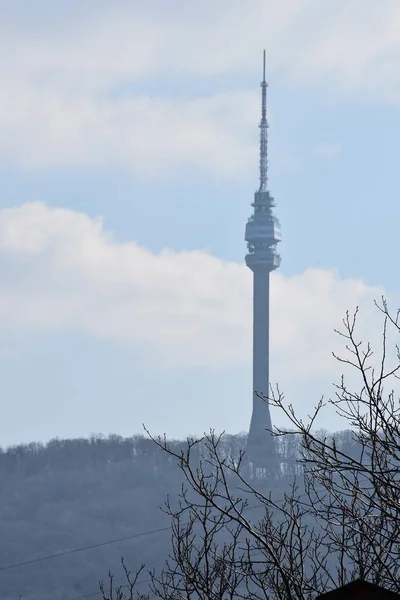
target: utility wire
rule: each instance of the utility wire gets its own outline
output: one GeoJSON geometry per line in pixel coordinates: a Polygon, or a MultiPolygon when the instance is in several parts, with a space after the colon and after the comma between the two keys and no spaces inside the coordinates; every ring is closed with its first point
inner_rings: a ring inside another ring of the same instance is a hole
{"type": "MultiPolygon", "coordinates": [[[[129,540],[171,530],[171,526],[161,528],[139,533],[99,543],[77,548],[70,550],[49,555],[0,567],[0,572],[1,572],[28,565],[80,552],[106,546],[112,544],[129,540]]],[[[80,600],[98,595],[102,592],[99,591],[67,599],[70,600],[80,600]]],[[[264,503],[245,507],[243,510],[252,510],[264,506],[264,503]]],[[[141,580],[136,583],[140,584],[148,583],[152,580],[148,579],[149,580],[141,580]]]]}
{"type": "MultiPolygon", "coordinates": [[[[171,526],[160,528],[127,536],[90,545],[45,556],[0,567],[0,572],[13,569],[19,567],[25,566],[52,559],[76,553],[101,547],[116,543],[150,535],[169,530],[171,530],[171,526]]],[[[244,510],[251,510],[263,506],[262,502],[261,504],[246,507],[244,510]]]]}
{"type": "Polygon", "coordinates": [[[67,555],[101,547],[120,542],[150,535],[165,531],[170,530],[172,526],[168,526],[154,530],[143,532],[103,542],[82,547],[45,556],[1,567],[0,568],[0,572],[23,566],[24,566],[40,562],[67,555]]]}
{"type": "MultiPolygon", "coordinates": [[[[87,598],[93,597],[98,595],[102,593],[101,592],[100,590],[95,592],[89,593],[82,595],[69,598],[67,599],[70,600],[83,600],[87,598]]],[[[244,511],[249,510],[254,510],[252,509],[263,507],[264,505],[265,504],[261,503],[260,504],[248,506],[243,509],[244,511]]],[[[150,578],[146,580],[141,580],[137,581],[137,585],[143,584],[152,582],[150,578]]],[[[126,585],[122,585],[121,588],[127,587],[126,585]]],[[[166,529],[171,529],[171,527],[170,527],[166,529]]],[[[143,534],[141,535],[145,535],[147,534],[143,534]]]]}

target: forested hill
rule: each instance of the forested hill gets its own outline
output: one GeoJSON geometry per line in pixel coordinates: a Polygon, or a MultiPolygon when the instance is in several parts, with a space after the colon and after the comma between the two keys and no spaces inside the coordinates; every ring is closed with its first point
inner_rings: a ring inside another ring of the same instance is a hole
{"type": "MultiPolygon", "coordinates": [[[[89,439],[53,440],[45,445],[33,443],[0,450],[0,600],[16,599],[39,600],[67,600],[97,592],[99,579],[106,579],[109,568],[122,577],[120,559],[122,554],[132,570],[144,562],[148,567],[161,566],[170,551],[170,530],[163,531],[11,568],[7,567],[40,558],[170,526],[169,519],[160,509],[167,495],[176,496],[181,487],[181,471],[150,439],[139,436],[125,439],[112,434],[108,438],[94,436],[89,439]]],[[[285,475],[290,478],[296,470],[297,445],[294,436],[278,439],[285,475]]],[[[222,451],[236,457],[245,443],[245,435],[227,436],[223,440],[222,451]]],[[[349,435],[344,431],[340,436],[341,443],[345,446],[352,442],[349,435]]],[[[177,449],[186,445],[181,441],[171,441],[170,445],[177,449]]]]}

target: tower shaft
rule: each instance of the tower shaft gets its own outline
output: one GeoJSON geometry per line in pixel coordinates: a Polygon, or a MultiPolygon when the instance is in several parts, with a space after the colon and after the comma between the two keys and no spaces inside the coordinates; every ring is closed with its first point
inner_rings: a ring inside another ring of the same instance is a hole
{"type": "Polygon", "coordinates": [[[276,251],[276,245],[281,240],[279,220],[272,214],[272,209],[275,205],[273,198],[268,190],[267,166],[267,133],[268,129],[266,99],[265,56],[264,50],[261,112],[260,133],[260,188],[255,192],[253,205],[254,211],[246,225],[245,241],[247,241],[248,253],[245,258],[247,266],[253,271],[253,407],[247,445],[247,453],[250,460],[256,468],[275,469],[274,460],[274,440],[270,432],[272,427],[268,401],[269,391],[269,302],[270,272],[280,266],[280,257],[276,251]]]}
{"type": "Polygon", "coordinates": [[[264,397],[268,397],[269,379],[269,289],[270,279],[268,270],[262,268],[254,271],[253,280],[253,407],[250,428],[250,442],[257,445],[261,444],[265,445],[266,439],[266,429],[271,430],[271,421],[268,404],[261,398],[257,394],[257,392],[264,397]]]}

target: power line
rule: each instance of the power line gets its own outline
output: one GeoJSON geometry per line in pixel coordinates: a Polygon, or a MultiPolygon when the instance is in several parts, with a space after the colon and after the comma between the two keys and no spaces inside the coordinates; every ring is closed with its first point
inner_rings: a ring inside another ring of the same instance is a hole
{"type": "MultiPolygon", "coordinates": [[[[165,527],[118,538],[78,548],[41,557],[34,559],[0,567],[0,572],[13,569],[19,567],[25,566],[80,552],[106,546],[112,544],[129,540],[171,530],[171,526],[165,527]]],[[[70,600],[80,600],[86,598],[93,597],[100,594],[102,592],[99,591],[67,599],[70,600]]],[[[260,504],[245,507],[243,511],[252,510],[264,506],[261,502],[260,504]]],[[[136,583],[140,584],[148,583],[152,580],[148,579],[149,580],[141,580],[136,583]]]]}
{"type": "MultiPolygon", "coordinates": [[[[19,567],[25,566],[52,559],[72,554],[105,546],[112,544],[129,540],[154,534],[165,531],[171,530],[171,526],[161,528],[131,535],[86,546],[41,557],[0,567],[0,572],[13,569],[19,567]]],[[[257,504],[259,505],[247,506],[242,510],[251,510],[263,506],[263,504],[257,504]]]]}
{"type": "MultiPolygon", "coordinates": [[[[69,598],[67,599],[70,600],[83,600],[87,598],[93,597],[98,595],[102,593],[101,592],[100,590],[95,592],[89,593],[82,595],[69,598]]],[[[253,509],[262,507],[265,505],[262,503],[258,503],[260,504],[248,506],[243,509],[245,511],[249,510],[253,510],[253,509]]],[[[137,585],[143,584],[152,582],[150,578],[146,580],[141,580],[137,581],[137,585]]],[[[122,588],[127,587],[126,585],[121,585],[122,588]]],[[[171,527],[170,527],[166,529],[171,529],[171,527]]]]}
{"type": "Polygon", "coordinates": [[[148,531],[103,542],[86,546],[41,557],[1,567],[0,568],[0,572],[23,566],[25,566],[59,557],[84,551],[101,547],[120,542],[150,535],[165,531],[170,530],[172,526],[168,526],[154,530],[148,531]]]}

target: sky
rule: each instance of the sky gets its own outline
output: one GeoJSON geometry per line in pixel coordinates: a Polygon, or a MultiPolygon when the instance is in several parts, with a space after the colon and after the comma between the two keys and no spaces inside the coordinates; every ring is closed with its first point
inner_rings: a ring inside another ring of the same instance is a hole
{"type": "MultiPolygon", "coordinates": [[[[35,0],[0,1],[0,309],[1,445],[112,432],[127,436],[141,432],[143,422],[153,433],[182,438],[212,429],[234,433],[247,430],[251,412],[251,272],[244,266],[244,229],[257,183],[262,49],[268,49],[269,182],[282,228],[281,268],[271,276],[271,378],[300,415],[307,416],[322,395],[332,398],[340,374],[347,368],[333,359],[331,350],[344,354],[344,340],[335,334],[346,312],[360,306],[360,339],[379,345],[382,319],[373,302],[384,294],[392,308],[399,306],[400,286],[398,273],[400,94],[400,3],[396,0],[249,0],[206,0],[184,3],[173,0],[35,0]]],[[[345,427],[339,417],[329,411],[317,425],[331,430],[345,427]]],[[[273,422],[284,426],[283,416],[274,411],[273,422]]],[[[357,387],[359,380],[349,371],[350,381],[357,387]]]]}

